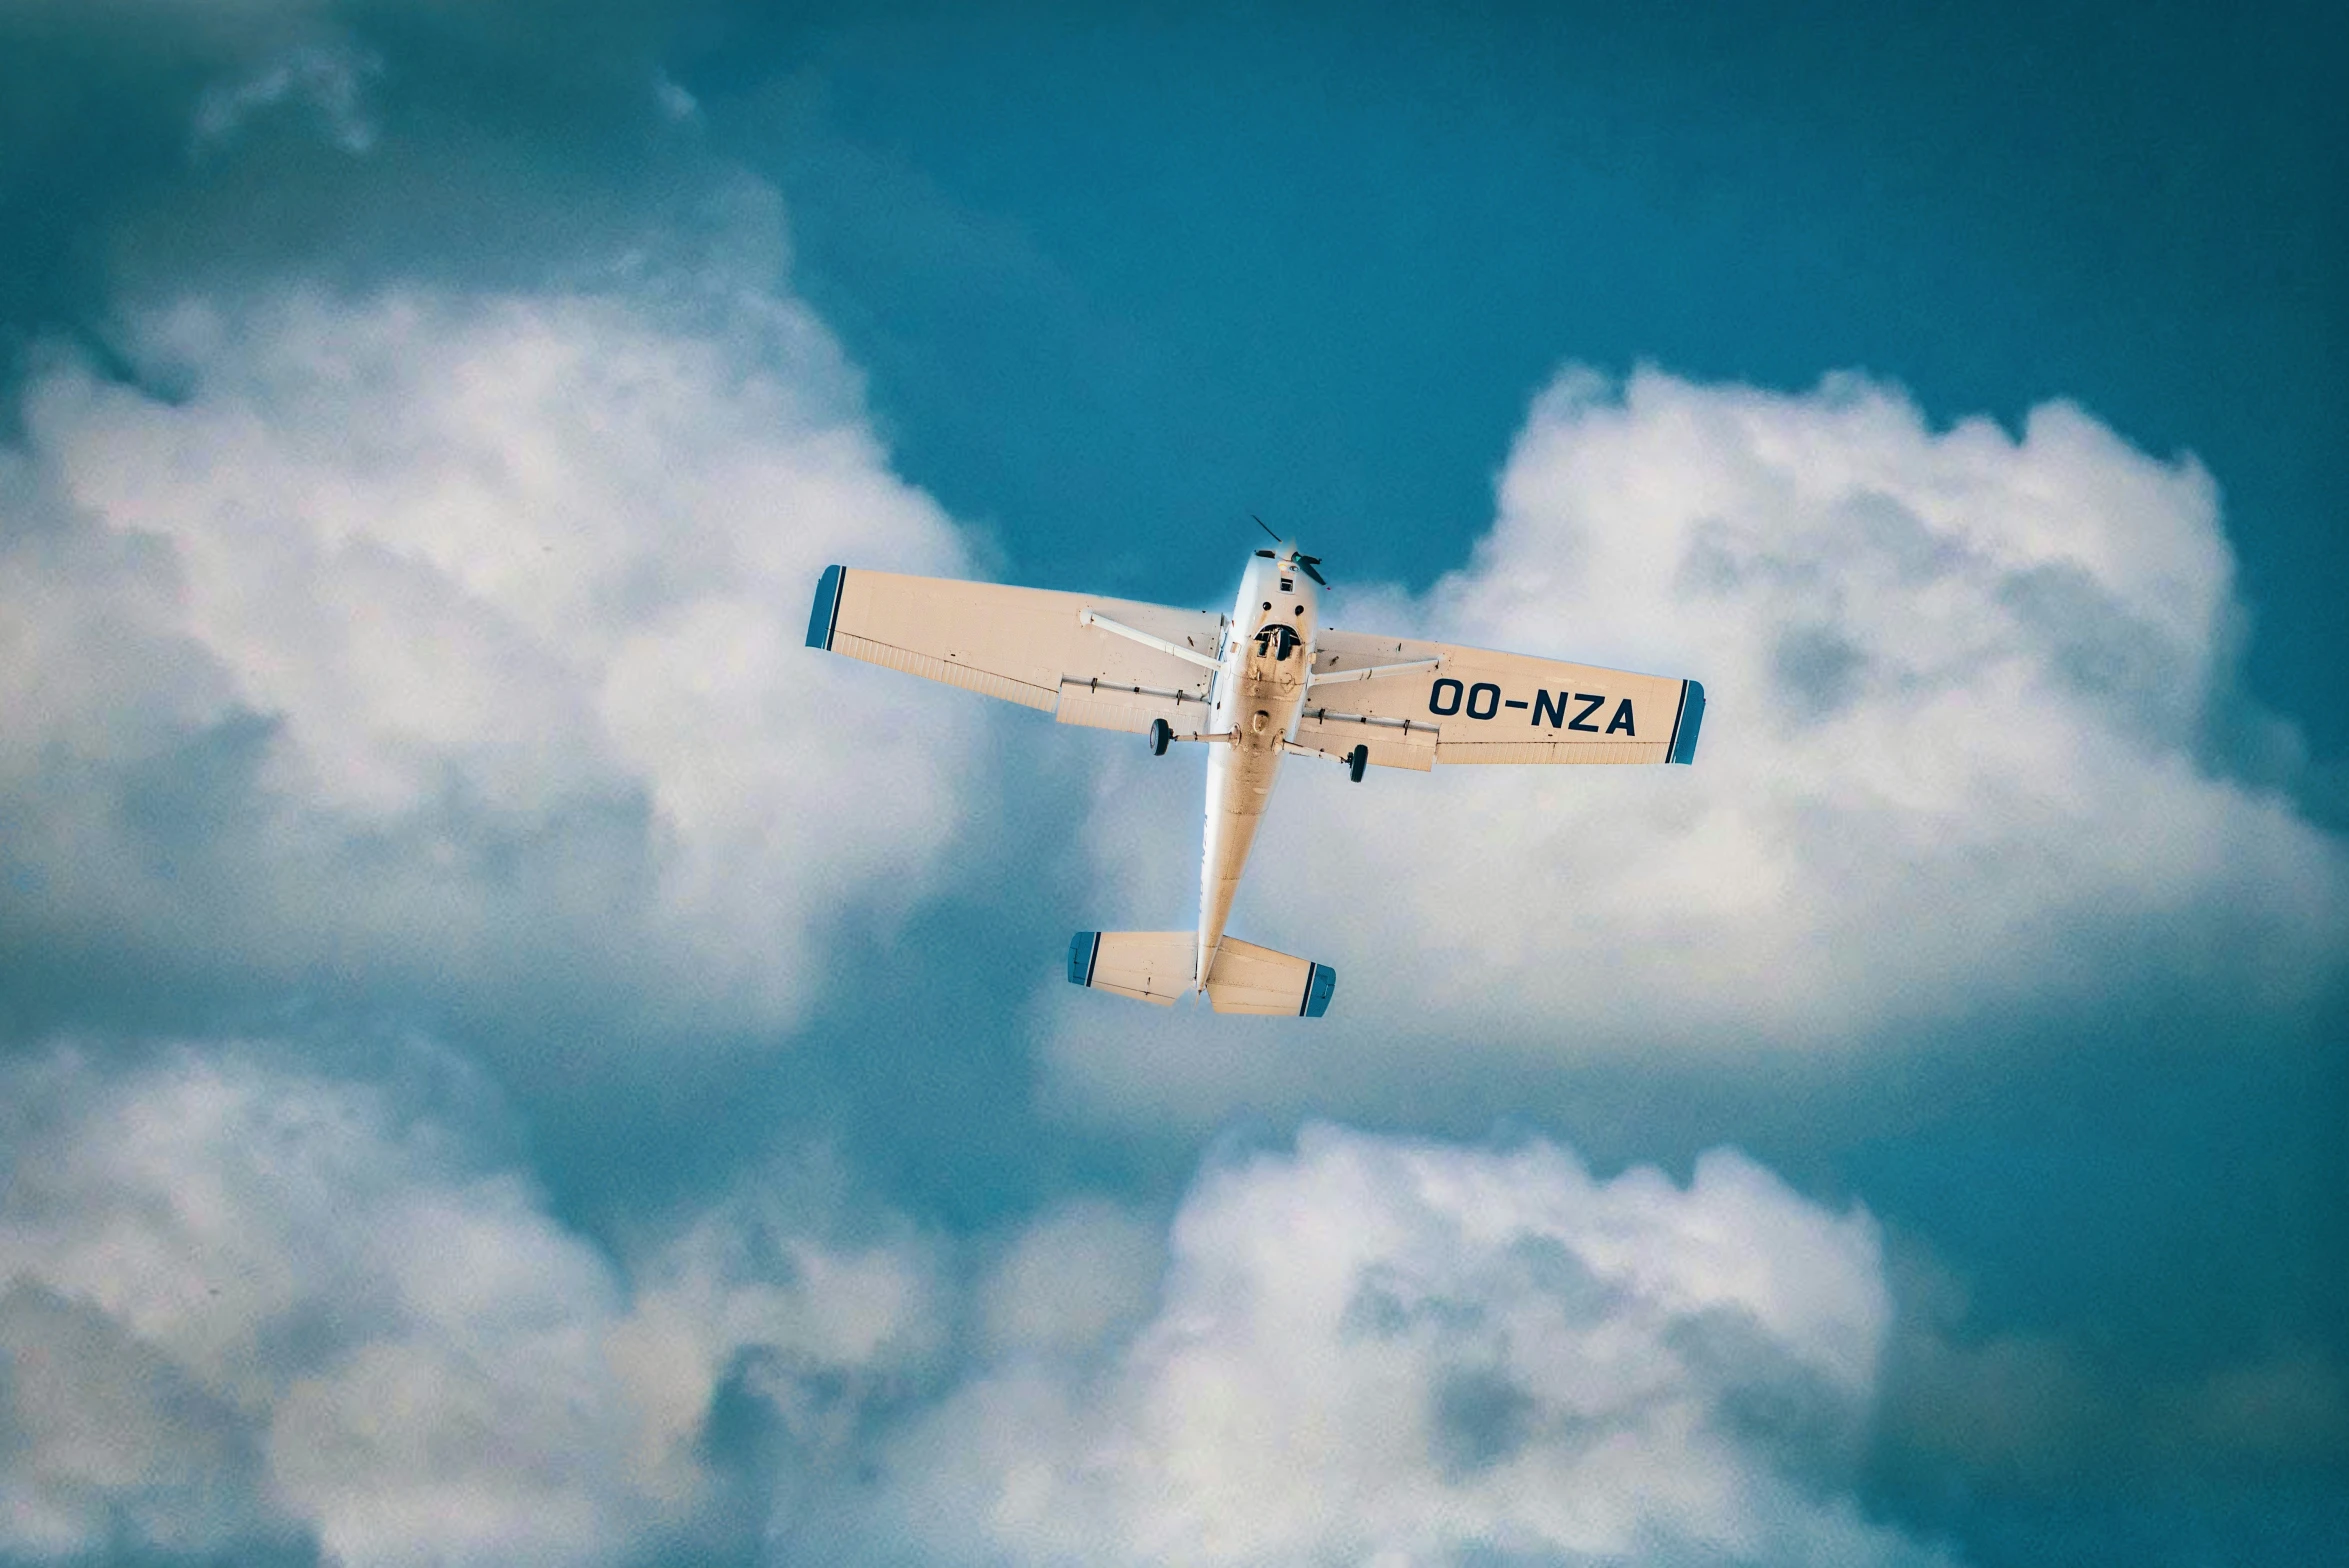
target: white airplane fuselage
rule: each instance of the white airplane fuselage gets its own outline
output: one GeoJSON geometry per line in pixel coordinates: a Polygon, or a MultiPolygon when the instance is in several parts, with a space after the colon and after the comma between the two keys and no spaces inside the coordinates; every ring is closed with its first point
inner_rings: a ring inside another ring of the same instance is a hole
{"type": "Polygon", "coordinates": [[[1285,548],[1278,557],[1260,551],[1244,572],[1213,689],[1209,731],[1230,737],[1229,743],[1209,745],[1196,983],[1203,990],[1213,966],[1240,878],[1285,754],[1304,708],[1318,611],[1317,583],[1293,563],[1293,551],[1285,548]]]}

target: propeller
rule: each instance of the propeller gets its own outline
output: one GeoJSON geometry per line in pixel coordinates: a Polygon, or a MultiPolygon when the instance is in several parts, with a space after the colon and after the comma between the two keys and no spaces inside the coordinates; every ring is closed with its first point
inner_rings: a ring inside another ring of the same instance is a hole
{"type": "MultiPolygon", "coordinates": [[[[1328,587],[1327,581],[1317,569],[1323,558],[1299,553],[1290,545],[1291,559],[1297,567],[1318,584],[1328,587]]],[[[1290,544],[1252,512],[1251,519],[1279,544],[1290,544]]]]}

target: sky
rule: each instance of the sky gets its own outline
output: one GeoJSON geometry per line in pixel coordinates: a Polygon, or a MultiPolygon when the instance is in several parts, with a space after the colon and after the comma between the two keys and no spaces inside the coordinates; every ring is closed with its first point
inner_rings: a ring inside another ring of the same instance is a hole
{"type": "Polygon", "coordinates": [[[1069,7],[384,0],[0,2],[0,1563],[1109,1565],[2304,1564],[2349,1556],[2349,625],[2349,26],[2324,6],[1662,7],[1069,7]],[[1194,907],[1201,761],[806,649],[807,597],[830,562],[1218,607],[1257,536],[1255,513],[1326,558],[1333,623],[1701,678],[1709,712],[1695,768],[1285,775],[1232,929],[1339,970],[1327,1018],[1278,1022],[1146,1009],[1064,983],[1070,931],[1183,925],[1194,907]]]}

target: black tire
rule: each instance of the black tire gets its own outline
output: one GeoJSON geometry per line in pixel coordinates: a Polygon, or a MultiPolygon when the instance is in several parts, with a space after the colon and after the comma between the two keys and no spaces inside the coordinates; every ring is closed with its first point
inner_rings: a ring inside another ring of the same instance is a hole
{"type": "Polygon", "coordinates": [[[1350,777],[1353,782],[1361,782],[1364,777],[1369,758],[1367,744],[1360,744],[1349,753],[1347,758],[1350,777]]]}
{"type": "Polygon", "coordinates": [[[1149,733],[1152,755],[1161,756],[1166,754],[1172,738],[1171,726],[1162,718],[1157,718],[1152,721],[1149,733]]]}

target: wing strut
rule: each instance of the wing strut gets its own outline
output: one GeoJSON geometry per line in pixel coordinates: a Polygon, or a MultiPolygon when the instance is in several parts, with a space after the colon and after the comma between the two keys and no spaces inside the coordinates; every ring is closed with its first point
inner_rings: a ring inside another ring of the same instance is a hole
{"type": "Polygon", "coordinates": [[[1088,607],[1081,611],[1078,618],[1081,625],[1093,627],[1169,654],[1209,670],[1220,671],[1222,666],[1219,660],[1193,649],[1101,616],[1088,607]]]}
{"type": "Polygon", "coordinates": [[[1441,662],[1440,657],[1385,665],[1313,673],[1308,678],[1308,689],[1318,686],[1361,681],[1399,674],[1436,668],[1441,662]]]}

